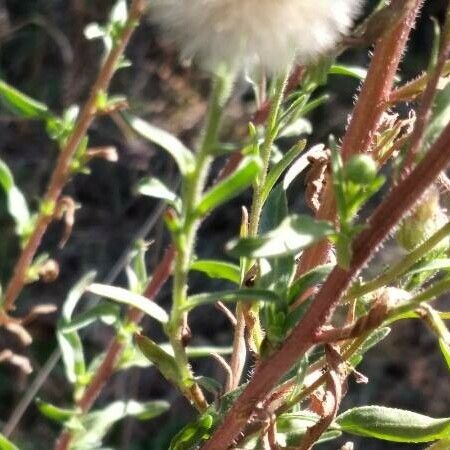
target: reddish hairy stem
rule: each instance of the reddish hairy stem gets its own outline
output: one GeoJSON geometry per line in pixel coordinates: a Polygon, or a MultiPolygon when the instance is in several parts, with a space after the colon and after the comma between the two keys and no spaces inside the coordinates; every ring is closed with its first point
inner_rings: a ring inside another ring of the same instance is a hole
{"type": "MultiPolygon", "coordinates": [[[[404,13],[396,25],[388,30],[376,45],[368,73],[343,140],[341,154],[344,161],[356,154],[365,153],[369,151],[383,115],[387,107],[396,73],[408,40],[409,35],[424,0],[409,0],[404,6],[404,13]]],[[[308,249],[302,255],[298,268],[297,275],[302,274],[327,261],[330,248],[328,241],[323,241],[308,249]]],[[[325,188],[322,202],[317,215],[317,219],[334,221],[336,216],[336,209],[332,187],[332,183],[328,182],[325,188]]]]}
{"type": "MultiPolygon", "coordinates": [[[[78,117],[74,130],[60,153],[45,194],[43,204],[56,205],[63,189],[71,173],[71,164],[76,151],[95,117],[98,112],[96,104],[98,93],[106,91],[117,68],[118,63],[139,20],[144,10],[145,4],[144,0],[134,0],[130,10],[129,18],[123,30],[121,37],[108,56],[101,69],[92,89],[88,99],[78,117]]],[[[24,247],[14,268],[13,273],[5,292],[3,308],[6,312],[14,309],[14,303],[25,285],[27,272],[40,245],[42,238],[53,219],[53,215],[40,212],[32,234],[24,247]]]]}
{"type": "Polygon", "coordinates": [[[281,376],[289,370],[305,353],[313,344],[315,338],[327,321],[352,281],[369,261],[392,230],[409,210],[414,206],[424,193],[434,182],[437,177],[450,163],[450,123],[423,160],[412,173],[393,189],[369,219],[367,228],[356,239],[353,246],[353,258],[349,271],[336,267],[323,285],[303,318],[297,325],[278,351],[259,365],[251,381],[225,417],[222,423],[208,442],[203,446],[201,450],[225,450],[232,441],[244,427],[252,413],[256,404],[264,399],[276,385],[281,376]]]}
{"type": "MultiPolygon", "coordinates": [[[[97,371],[78,402],[77,406],[81,409],[82,413],[88,412],[100,394],[103,388],[113,374],[116,366],[125,348],[125,344],[118,337],[114,337],[111,341],[105,356],[97,371]]],[[[175,249],[171,245],[166,251],[164,257],[155,270],[152,278],[143,295],[152,301],[157,295],[170,276],[175,255],[175,249]]],[[[66,450],[70,447],[71,435],[70,431],[65,430],[58,439],[55,445],[55,450],[66,450]]],[[[145,314],[140,311],[131,307],[128,312],[128,319],[136,324],[140,322],[145,314]]]]}
{"type": "Polygon", "coordinates": [[[412,168],[416,162],[416,158],[421,149],[423,142],[427,125],[431,116],[433,104],[435,99],[439,80],[444,72],[448,56],[450,52],[450,7],[449,7],[442,36],[437,64],[432,73],[425,88],[419,108],[415,125],[411,138],[411,142],[406,156],[403,170],[403,174],[408,173],[412,168]]]}

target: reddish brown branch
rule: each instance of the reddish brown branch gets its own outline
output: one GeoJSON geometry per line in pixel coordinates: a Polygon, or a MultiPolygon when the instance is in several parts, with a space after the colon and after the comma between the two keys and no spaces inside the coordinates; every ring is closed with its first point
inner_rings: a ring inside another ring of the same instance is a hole
{"type": "MultiPolygon", "coordinates": [[[[115,336],[110,343],[105,356],[100,366],[89,384],[77,404],[83,414],[89,411],[93,404],[100,394],[103,388],[113,374],[116,366],[123,353],[125,345],[121,339],[115,336]]],[[[164,257],[155,270],[151,280],[143,295],[152,301],[157,295],[170,276],[175,255],[175,250],[171,245],[165,253],[164,257]]],[[[71,439],[71,435],[70,431],[66,430],[59,437],[55,445],[55,450],[68,450],[71,439]]],[[[140,311],[136,309],[130,309],[128,313],[128,320],[138,324],[142,319],[144,314],[140,311]]]]}
{"type": "MultiPolygon", "coordinates": [[[[367,76],[342,143],[342,157],[344,161],[348,160],[351,156],[360,153],[365,153],[369,151],[388,103],[397,70],[407,43],[409,35],[424,0],[408,0],[404,6],[404,13],[397,23],[386,32],[376,45],[367,76]]],[[[305,251],[302,255],[298,269],[298,276],[327,261],[330,249],[328,241],[323,241],[305,251]]],[[[325,189],[321,206],[317,214],[318,219],[334,221],[336,216],[336,209],[332,187],[332,183],[328,182],[325,189]]]]}
{"type": "MultiPolygon", "coordinates": [[[[78,117],[74,130],[61,151],[44,197],[43,204],[56,206],[62,191],[71,174],[71,166],[72,160],[80,144],[97,113],[97,98],[99,93],[106,92],[120,60],[136,25],[144,10],[145,4],[144,0],[134,0],[130,9],[129,18],[116,45],[111,51],[103,65],[95,82],[88,99],[78,117]]],[[[27,272],[40,245],[42,238],[53,218],[53,214],[40,212],[33,232],[22,251],[16,264],[11,278],[5,291],[3,308],[6,312],[14,309],[14,304],[25,284],[27,272]]]]}
{"type": "Polygon", "coordinates": [[[394,188],[372,215],[365,230],[356,239],[353,246],[353,259],[348,271],[338,267],[334,269],[318,293],[312,305],[277,352],[260,364],[249,384],[230,410],[210,440],[203,446],[201,450],[225,450],[246,424],[253,411],[256,404],[264,399],[276,385],[281,376],[289,370],[305,353],[313,344],[314,336],[318,335],[346,291],[353,279],[357,276],[405,214],[412,209],[425,192],[434,182],[437,177],[450,163],[450,123],[423,160],[410,175],[394,188]]]}
{"type": "Polygon", "coordinates": [[[431,116],[434,101],[436,94],[439,81],[445,69],[447,59],[450,53],[450,8],[449,8],[442,36],[437,63],[429,79],[423,94],[417,115],[415,126],[412,134],[409,148],[405,160],[403,171],[405,174],[409,172],[415,164],[417,156],[421,149],[423,142],[427,125],[431,116]]]}

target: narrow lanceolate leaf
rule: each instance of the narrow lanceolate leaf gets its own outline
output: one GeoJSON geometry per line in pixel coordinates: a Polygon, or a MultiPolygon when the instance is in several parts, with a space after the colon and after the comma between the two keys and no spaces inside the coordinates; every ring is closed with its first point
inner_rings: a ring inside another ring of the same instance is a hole
{"type": "Polygon", "coordinates": [[[409,411],[378,406],[366,406],[348,410],[339,416],[336,421],[343,431],[351,434],[395,442],[413,443],[426,442],[442,439],[450,438],[450,418],[444,418],[436,419],[409,411]]]}
{"type": "Polygon", "coordinates": [[[144,355],[152,364],[156,366],[163,376],[169,381],[178,386],[181,386],[183,382],[182,375],[174,357],[149,338],[140,334],[135,334],[135,340],[139,348],[144,355]]]}
{"type": "Polygon", "coordinates": [[[191,151],[179,140],[171,134],[139,118],[129,114],[123,113],[122,116],[129,126],[141,137],[161,147],[171,155],[177,164],[180,171],[184,176],[192,172],[195,164],[195,160],[191,151]]]}
{"type": "Polygon", "coordinates": [[[192,263],[190,268],[193,270],[205,273],[207,275],[211,278],[225,279],[232,282],[238,285],[240,284],[240,270],[239,266],[228,262],[212,260],[197,260],[192,263]]]}
{"type": "Polygon", "coordinates": [[[204,194],[197,208],[198,215],[204,215],[218,207],[218,206],[235,197],[251,185],[261,170],[262,164],[259,157],[251,156],[247,156],[242,161],[234,172],[228,177],[214,186],[204,194]]]}
{"type": "Polygon", "coordinates": [[[446,84],[448,85],[443,89],[437,93],[432,113],[432,117],[428,125],[425,136],[424,140],[426,145],[430,146],[434,143],[450,120],[450,84],[446,84]]]}
{"type": "Polygon", "coordinates": [[[137,188],[137,191],[143,195],[164,200],[172,206],[179,212],[181,208],[181,199],[162,182],[156,178],[152,177],[147,177],[139,181],[137,188]]]}
{"type": "Polygon", "coordinates": [[[3,435],[0,432],[0,450],[20,450],[16,446],[3,435]]]}
{"type": "Polygon", "coordinates": [[[200,305],[215,303],[219,301],[226,302],[251,301],[259,301],[272,302],[281,301],[278,295],[272,291],[255,289],[241,289],[234,291],[221,291],[190,296],[187,303],[184,308],[184,309],[188,310],[200,305]]]}
{"type": "Polygon", "coordinates": [[[406,273],[409,275],[411,275],[423,272],[450,269],[450,259],[446,258],[438,258],[430,261],[427,261],[423,263],[420,263],[412,268],[411,270],[406,273]]]}
{"type": "Polygon", "coordinates": [[[6,193],[7,207],[8,212],[15,222],[16,226],[16,233],[21,236],[26,230],[30,222],[30,214],[26,200],[21,191],[15,185],[13,176],[7,165],[0,159],[0,188],[6,193]]]}
{"type": "Polygon", "coordinates": [[[305,215],[293,215],[288,217],[275,229],[267,233],[254,238],[246,238],[234,240],[227,245],[227,249],[230,254],[237,257],[268,258],[298,253],[301,250],[308,247],[317,242],[335,233],[334,229],[330,223],[316,220],[309,216],[305,215]]]}
{"type": "Polygon", "coordinates": [[[293,282],[289,289],[288,296],[288,302],[290,303],[295,300],[303,293],[308,289],[324,281],[331,271],[335,265],[331,264],[327,264],[319,266],[304,274],[293,282]]]}
{"type": "Polygon", "coordinates": [[[45,120],[52,116],[47,106],[46,105],[35,100],[23,93],[1,80],[0,81],[0,98],[3,104],[13,113],[21,117],[29,119],[40,119],[45,120]]]}
{"type": "Polygon", "coordinates": [[[332,65],[329,70],[329,74],[332,74],[345,76],[355,78],[359,80],[364,81],[367,75],[367,70],[361,67],[353,66],[336,65],[332,65]]]}
{"type": "Polygon", "coordinates": [[[46,417],[54,421],[61,423],[65,422],[77,414],[77,411],[73,409],[66,409],[55,406],[49,403],[43,401],[37,398],[36,404],[40,412],[46,417]]]}
{"type": "Polygon", "coordinates": [[[450,372],[450,347],[449,345],[444,339],[440,338],[439,341],[439,345],[443,356],[449,370],[450,372]]]}
{"type": "Polygon", "coordinates": [[[116,287],[97,283],[92,283],[87,289],[89,292],[114,301],[120,303],[128,305],[138,309],[162,323],[168,323],[168,314],[159,305],[145,297],[120,287],[116,287]]]}
{"type": "Polygon", "coordinates": [[[87,311],[78,315],[69,322],[62,324],[59,330],[64,333],[69,333],[83,328],[88,326],[96,321],[100,320],[108,324],[113,324],[120,314],[120,308],[118,305],[106,304],[101,304],[103,305],[98,305],[87,311]]]}
{"type": "Polygon", "coordinates": [[[70,291],[62,307],[61,317],[58,322],[57,333],[57,340],[60,347],[66,375],[69,382],[76,383],[78,379],[84,375],[86,369],[83,348],[81,340],[75,329],[68,332],[60,331],[64,326],[71,322],[73,313],[87,286],[91,284],[96,275],[95,272],[90,272],[81,279],[70,291]]]}
{"type": "Polygon", "coordinates": [[[283,157],[270,171],[267,176],[266,182],[263,188],[261,196],[264,204],[273,188],[285,170],[289,169],[288,168],[304,149],[306,144],[306,140],[302,140],[291,148],[283,157]]]}
{"type": "Polygon", "coordinates": [[[168,410],[170,406],[166,401],[152,401],[143,403],[132,400],[128,401],[117,401],[112,403],[101,410],[96,410],[84,415],[81,419],[81,427],[72,434],[73,438],[71,447],[75,450],[94,449],[102,448],[101,443],[106,434],[116,422],[127,417],[135,417],[140,420],[149,420],[162,414],[168,410]]]}

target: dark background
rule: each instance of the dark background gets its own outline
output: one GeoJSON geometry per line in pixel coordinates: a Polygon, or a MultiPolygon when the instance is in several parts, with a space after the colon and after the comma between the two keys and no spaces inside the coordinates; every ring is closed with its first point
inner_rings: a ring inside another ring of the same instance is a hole
{"type": "MultiPolygon", "coordinates": [[[[83,207],[77,211],[76,227],[64,250],[57,247],[62,230],[61,223],[52,225],[46,237],[41,251],[47,251],[60,263],[61,275],[52,285],[36,284],[25,289],[18,303],[18,315],[38,303],[53,303],[61,305],[69,288],[88,270],[96,269],[100,280],[107,276],[145,222],[158,216],[160,209],[156,201],[134,195],[133,188],[143,175],[156,175],[176,186],[176,170],[168,157],[147,143],[124,136],[110,118],[101,118],[95,122],[90,133],[92,145],[115,145],[121,157],[117,164],[100,161],[93,162],[91,176],[77,176],[65,189],[83,207]]],[[[96,75],[102,45],[84,40],[83,29],[88,23],[96,21],[103,23],[111,7],[111,1],[95,0],[0,0],[0,77],[48,105],[57,113],[72,104],[83,102],[96,75]]],[[[126,54],[134,66],[119,72],[113,81],[112,92],[127,94],[133,111],[172,132],[188,143],[192,143],[204,114],[208,88],[207,76],[194,69],[178,64],[176,50],[164,39],[158,38],[155,28],[147,20],[136,32],[126,54]]],[[[450,416],[450,404],[448,374],[437,349],[434,337],[421,324],[405,323],[398,326],[384,343],[370,352],[360,370],[371,378],[368,385],[352,384],[345,405],[381,404],[410,409],[436,416],[450,416]]],[[[166,449],[168,438],[193,414],[185,402],[174,393],[154,370],[134,370],[114,377],[98,402],[102,406],[112,399],[128,398],[165,398],[174,403],[171,412],[160,419],[143,424],[129,419],[116,427],[109,437],[110,444],[121,449],[166,449]]],[[[18,119],[0,109],[0,156],[9,166],[32,207],[37,207],[58,151],[39,124],[18,119]]],[[[0,365],[0,425],[7,421],[18,402],[55,347],[55,315],[39,319],[29,327],[35,341],[30,348],[20,348],[14,339],[0,332],[0,347],[9,346],[30,356],[35,372],[27,378],[11,367],[0,365]]],[[[329,133],[341,136],[359,84],[346,78],[334,77],[327,88],[331,100],[311,117],[315,131],[309,143],[324,141],[329,133]]],[[[442,17],[446,1],[432,0],[427,3],[402,66],[404,79],[412,78],[426,68],[432,38],[430,16],[442,17]]],[[[204,256],[221,255],[224,244],[238,229],[240,203],[249,201],[245,197],[210,217],[201,228],[198,253],[204,256]]],[[[12,439],[24,449],[50,449],[59,428],[40,415],[32,403],[15,431],[12,439]]],[[[231,331],[225,318],[212,309],[204,308],[192,314],[193,344],[229,345],[231,331]]],[[[0,280],[5,284],[18,253],[18,246],[13,234],[12,224],[5,211],[4,199],[0,199],[0,280]]],[[[239,135],[246,126],[246,118],[254,106],[242,81],[236,85],[236,94],[229,107],[225,138],[239,135]]],[[[62,406],[70,406],[71,392],[60,363],[52,372],[38,394],[41,398],[62,406]]],[[[83,335],[88,358],[102,351],[111,335],[111,330],[98,324],[83,335]]],[[[168,239],[159,219],[146,237],[155,241],[148,254],[148,267],[154,267],[168,239]]],[[[420,447],[365,440],[356,444],[358,450],[405,449],[420,447]]],[[[368,60],[368,48],[343,55],[343,61],[364,66],[368,60]]],[[[216,363],[206,360],[196,364],[197,369],[211,376],[224,377],[216,363]]],[[[301,182],[290,199],[292,210],[304,210],[301,182]]],[[[192,290],[209,290],[218,286],[202,278],[193,278],[192,290]]],[[[170,284],[157,299],[166,307],[169,303],[170,284]]],[[[339,445],[335,442],[318,448],[338,449],[339,445]]],[[[156,336],[155,332],[144,323],[145,330],[156,336]]],[[[122,273],[116,283],[125,282],[122,273]]]]}

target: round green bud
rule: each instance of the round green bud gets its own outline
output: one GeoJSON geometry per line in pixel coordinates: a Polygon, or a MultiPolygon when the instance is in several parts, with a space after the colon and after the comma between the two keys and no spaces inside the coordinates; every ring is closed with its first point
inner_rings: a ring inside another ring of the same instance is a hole
{"type": "Polygon", "coordinates": [[[372,182],[375,178],[377,173],[377,165],[371,156],[362,154],[351,157],[344,167],[344,174],[346,179],[356,184],[368,184],[372,182]]]}

